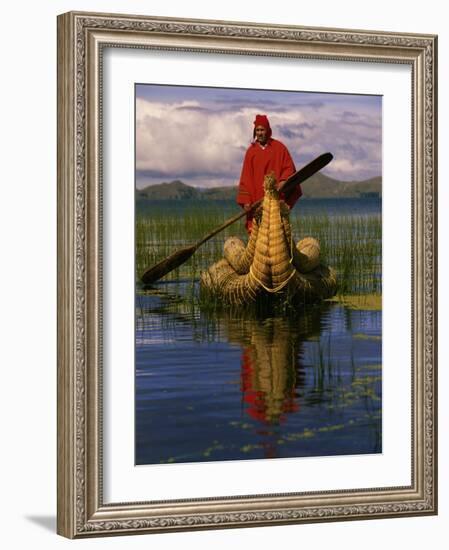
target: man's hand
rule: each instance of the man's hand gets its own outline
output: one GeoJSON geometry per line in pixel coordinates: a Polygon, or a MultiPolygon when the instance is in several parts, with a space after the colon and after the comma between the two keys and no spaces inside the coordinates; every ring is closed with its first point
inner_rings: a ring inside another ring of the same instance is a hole
{"type": "Polygon", "coordinates": [[[283,180],[279,182],[277,186],[278,191],[279,190],[282,189],[283,185],[285,184],[287,180],[283,180]]]}

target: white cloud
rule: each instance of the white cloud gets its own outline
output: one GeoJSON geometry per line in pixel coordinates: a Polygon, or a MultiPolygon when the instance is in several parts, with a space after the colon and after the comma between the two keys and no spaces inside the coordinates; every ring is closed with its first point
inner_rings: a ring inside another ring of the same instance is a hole
{"type": "Polygon", "coordinates": [[[245,113],[240,111],[230,115],[201,110],[201,106],[192,102],[169,105],[151,103],[138,99],[137,106],[137,170],[150,170],[177,174],[196,172],[220,172],[228,175],[242,159],[242,152],[237,148],[247,146],[250,138],[245,113]]]}
{"type": "MultiPolygon", "coordinates": [[[[137,137],[136,150],[138,171],[144,171],[163,181],[165,174],[167,178],[179,178],[190,184],[209,181],[215,185],[237,183],[245,150],[250,143],[255,113],[267,111],[258,109],[257,104],[237,107],[233,111],[228,104],[225,110],[212,109],[209,104],[191,100],[166,103],[138,98],[136,107],[137,137]]],[[[298,167],[323,152],[330,151],[334,154],[334,160],[326,171],[331,176],[343,179],[364,179],[381,173],[381,126],[380,111],[367,108],[349,100],[343,108],[338,102],[327,101],[320,109],[306,106],[267,112],[273,131],[273,135],[287,145],[298,167]]]]}

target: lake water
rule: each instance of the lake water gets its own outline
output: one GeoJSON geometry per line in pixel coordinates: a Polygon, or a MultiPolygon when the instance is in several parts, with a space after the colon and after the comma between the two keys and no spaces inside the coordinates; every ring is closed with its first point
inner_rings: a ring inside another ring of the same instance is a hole
{"type": "MultiPolygon", "coordinates": [[[[348,198],[334,199],[330,198],[314,199],[307,199],[301,198],[292,210],[292,216],[308,215],[318,213],[324,213],[329,216],[342,215],[352,215],[356,214],[371,215],[379,214],[381,211],[381,198],[348,198]]],[[[204,200],[152,200],[144,199],[136,202],[136,215],[152,216],[161,212],[170,212],[182,215],[188,210],[201,210],[205,208],[210,208],[226,212],[230,216],[234,215],[238,210],[234,201],[204,200]]]]}
{"type": "MultiPolygon", "coordinates": [[[[229,310],[205,310],[195,299],[199,284],[186,278],[173,281],[161,281],[148,291],[138,287],[136,294],[136,441],[135,464],[144,464],[361,454],[382,452],[382,311],[378,308],[364,307],[363,300],[354,304],[331,302],[301,308],[288,315],[261,314],[229,310]]],[[[318,203],[327,216],[380,215],[380,201],[373,199],[350,199],[323,203],[324,199],[318,203]]],[[[304,200],[301,205],[301,213],[307,216],[307,209],[317,212],[316,200],[304,200]]],[[[152,215],[142,204],[136,208],[139,215],[152,215]]],[[[171,212],[187,207],[174,201],[170,206],[171,212]]]]}

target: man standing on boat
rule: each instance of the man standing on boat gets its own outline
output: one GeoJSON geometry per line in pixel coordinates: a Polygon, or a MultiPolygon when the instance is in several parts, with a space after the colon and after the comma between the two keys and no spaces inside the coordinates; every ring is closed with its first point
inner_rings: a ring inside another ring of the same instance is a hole
{"type": "MultiPolygon", "coordinates": [[[[273,171],[279,186],[296,171],[294,163],[286,146],[279,141],[271,137],[272,132],[267,115],[257,114],[254,122],[253,141],[246,152],[243,164],[238,190],[237,201],[245,210],[249,210],[250,205],[264,196],[263,182],[266,174],[273,171]]],[[[292,208],[303,192],[299,184],[293,193],[285,201],[288,207],[292,208]]],[[[246,223],[247,232],[251,233],[253,214],[248,212],[246,223]]]]}

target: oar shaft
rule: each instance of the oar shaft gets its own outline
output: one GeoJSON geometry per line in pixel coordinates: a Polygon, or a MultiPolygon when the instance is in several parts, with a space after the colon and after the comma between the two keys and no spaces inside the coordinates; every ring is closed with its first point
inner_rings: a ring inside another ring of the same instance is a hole
{"type": "MultiPolygon", "coordinates": [[[[250,205],[248,209],[241,212],[228,220],[208,234],[202,239],[192,246],[180,250],[145,271],[141,278],[144,283],[149,284],[159,279],[189,259],[198,248],[204,243],[262,204],[263,198],[250,205]]],[[[283,191],[287,199],[296,186],[304,181],[329,163],[332,159],[332,153],[325,153],[315,159],[307,165],[291,176],[279,187],[279,191],[283,191]]]]}
{"type": "Polygon", "coordinates": [[[213,237],[217,234],[243,217],[249,212],[253,210],[262,204],[263,200],[264,199],[260,199],[260,200],[252,204],[248,210],[243,211],[231,218],[226,221],[220,226],[207,235],[201,240],[196,243],[195,247],[197,248],[213,237]]]}

